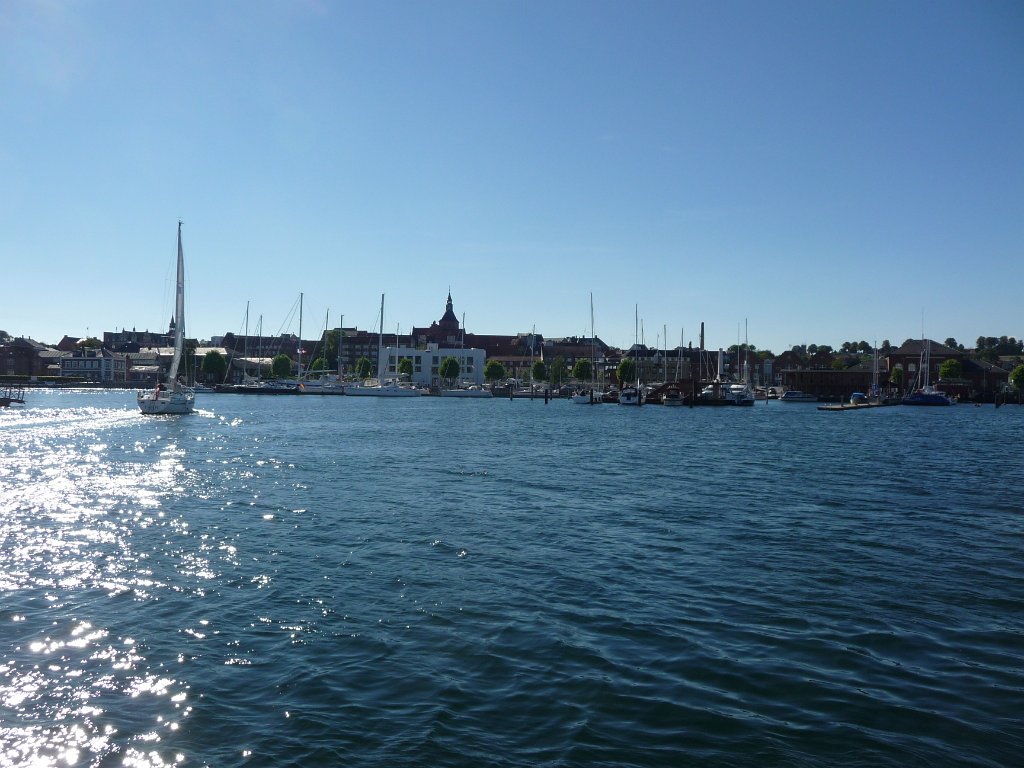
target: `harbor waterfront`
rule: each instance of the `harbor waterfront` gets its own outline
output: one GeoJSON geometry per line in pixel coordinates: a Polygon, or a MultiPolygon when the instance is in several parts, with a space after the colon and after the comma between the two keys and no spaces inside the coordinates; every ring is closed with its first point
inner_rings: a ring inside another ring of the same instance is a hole
{"type": "Polygon", "coordinates": [[[583,408],[566,400],[198,395],[191,417],[142,416],[132,390],[37,390],[20,407],[0,410],[0,765],[298,766],[347,765],[454,766],[1010,766],[1024,753],[1024,465],[1018,457],[1024,410],[1018,407],[874,408],[841,418],[774,401],[743,408],[583,408]]]}

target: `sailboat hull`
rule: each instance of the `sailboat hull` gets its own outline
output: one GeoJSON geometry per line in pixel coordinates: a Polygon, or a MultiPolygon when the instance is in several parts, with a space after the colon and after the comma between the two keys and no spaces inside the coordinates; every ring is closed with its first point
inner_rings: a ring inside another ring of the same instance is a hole
{"type": "Polygon", "coordinates": [[[193,413],[194,404],[194,393],[190,390],[175,392],[161,392],[157,394],[139,394],[137,398],[138,404],[142,413],[148,415],[176,415],[193,413]]]}
{"type": "Polygon", "coordinates": [[[586,390],[575,393],[571,397],[572,402],[578,404],[598,404],[602,403],[602,393],[589,390],[586,390]]]}
{"type": "Polygon", "coordinates": [[[418,397],[424,395],[422,390],[403,387],[391,383],[378,386],[345,386],[345,396],[397,397],[418,397]]]}

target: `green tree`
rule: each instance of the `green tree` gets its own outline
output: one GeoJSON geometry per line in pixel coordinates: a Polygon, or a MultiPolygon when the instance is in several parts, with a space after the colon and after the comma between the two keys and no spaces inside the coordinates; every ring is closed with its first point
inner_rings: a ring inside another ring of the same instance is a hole
{"type": "Polygon", "coordinates": [[[890,371],[889,378],[890,383],[894,386],[901,389],[903,384],[904,376],[904,372],[903,368],[897,366],[890,371]]]}
{"type": "Polygon", "coordinates": [[[583,358],[576,361],[572,371],[572,376],[579,381],[589,381],[592,375],[592,368],[590,360],[585,358],[583,358]]]}
{"type": "Polygon", "coordinates": [[[621,360],[617,368],[617,377],[620,388],[628,383],[635,381],[637,374],[637,365],[634,359],[626,357],[621,360]]]}
{"type": "Polygon", "coordinates": [[[324,356],[329,365],[332,370],[336,370],[338,366],[338,356],[340,345],[339,345],[341,333],[337,330],[328,330],[325,335],[325,349],[324,356]]]}
{"type": "Polygon", "coordinates": [[[956,340],[952,337],[949,337],[943,342],[945,346],[947,346],[953,349],[957,349],[958,347],[956,340]]]}
{"type": "Polygon", "coordinates": [[[208,382],[219,382],[223,381],[227,370],[227,363],[223,355],[216,350],[209,350],[204,357],[201,365],[201,369],[205,380],[208,382]]]}
{"type": "Polygon", "coordinates": [[[496,360],[490,360],[485,364],[484,373],[485,379],[493,383],[501,380],[506,377],[506,370],[503,364],[496,360]]]}
{"type": "Polygon", "coordinates": [[[560,386],[568,374],[568,368],[564,357],[559,356],[551,363],[550,374],[550,379],[553,385],[560,386]]]}
{"type": "Polygon", "coordinates": [[[94,337],[88,337],[83,339],[79,340],[78,345],[79,347],[88,348],[97,348],[97,349],[102,347],[102,342],[98,338],[94,337]]]}
{"type": "Polygon", "coordinates": [[[282,353],[277,355],[272,359],[271,366],[272,375],[277,378],[286,378],[292,376],[292,360],[285,354],[282,353]]]}
{"type": "Polygon", "coordinates": [[[939,371],[940,380],[955,379],[960,379],[962,376],[962,364],[959,360],[953,359],[946,359],[941,365],[939,371]]]}
{"type": "Polygon", "coordinates": [[[547,368],[545,364],[542,360],[538,360],[533,363],[531,370],[531,376],[533,381],[545,381],[547,378],[547,368]]]}
{"type": "Polygon", "coordinates": [[[363,379],[369,378],[372,370],[372,363],[367,357],[361,356],[356,363],[356,371],[358,378],[363,379]]]}
{"type": "Polygon", "coordinates": [[[398,372],[400,376],[411,377],[413,373],[413,367],[414,369],[412,358],[404,357],[398,361],[398,372]]]}
{"type": "Polygon", "coordinates": [[[321,356],[316,358],[309,366],[308,370],[315,371],[324,371],[327,367],[327,362],[325,358],[321,356]]]}
{"type": "Polygon", "coordinates": [[[1024,365],[1018,365],[1011,373],[1009,379],[1013,386],[1019,391],[1024,390],[1024,365]]]}
{"type": "Polygon", "coordinates": [[[452,356],[448,356],[442,362],[439,368],[439,376],[451,386],[458,378],[460,374],[460,366],[458,360],[452,356]]]}

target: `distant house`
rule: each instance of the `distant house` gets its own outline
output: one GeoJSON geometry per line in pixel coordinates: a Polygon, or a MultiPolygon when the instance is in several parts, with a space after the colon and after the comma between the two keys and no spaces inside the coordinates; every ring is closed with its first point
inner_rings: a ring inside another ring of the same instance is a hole
{"type": "MultiPolygon", "coordinates": [[[[784,389],[800,391],[815,395],[824,400],[846,401],[854,392],[870,393],[874,378],[874,363],[861,361],[849,367],[839,369],[815,367],[811,368],[789,368],[782,371],[781,380],[784,389]]],[[[879,372],[880,386],[884,387],[885,372],[879,372]]]]}
{"type": "Polygon", "coordinates": [[[61,357],[60,362],[60,376],[65,377],[72,377],[99,384],[122,384],[126,382],[127,359],[125,355],[101,348],[87,347],[80,347],[74,351],[61,357]]]}
{"type": "Polygon", "coordinates": [[[30,377],[47,375],[46,362],[42,355],[51,350],[45,345],[28,338],[15,338],[0,346],[0,375],[30,377]]]}
{"type": "Polygon", "coordinates": [[[901,367],[904,373],[902,387],[905,391],[913,388],[916,382],[923,381],[922,361],[926,343],[928,345],[929,359],[928,380],[933,386],[965,399],[992,400],[996,393],[1004,390],[1010,373],[1000,366],[970,357],[967,350],[956,349],[931,340],[910,340],[906,341],[887,356],[888,371],[901,367]],[[943,381],[938,372],[944,362],[951,359],[961,362],[962,374],[957,379],[943,381]]]}
{"type": "Polygon", "coordinates": [[[127,360],[127,379],[129,383],[138,385],[142,387],[152,387],[160,380],[162,371],[159,353],[153,349],[144,351],[124,353],[127,360]]]}
{"type": "Polygon", "coordinates": [[[413,347],[387,347],[383,349],[384,361],[382,374],[385,381],[399,378],[398,366],[402,359],[412,360],[413,370],[410,380],[415,384],[426,387],[436,387],[443,384],[440,375],[440,366],[447,357],[455,358],[459,366],[458,384],[467,385],[483,385],[484,381],[485,354],[483,350],[461,347],[443,347],[431,342],[425,350],[413,347]]]}
{"type": "Polygon", "coordinates": [[[145,347],[154,347],[173,346],[175,325],[172,317],[170,322],[169,331],[165,333],[155,333],[148,330],[139,332],[134,329],[103,333],[103,347],[117,352],[136,352],[145,347]]]}
{"type": "Polygon", "coordinates": [[[72,337],[65,335],[57,345],[56,348],[63,352],[73,352],[79,348],[79,343],[83,340],[79,337],[72,337]]]}

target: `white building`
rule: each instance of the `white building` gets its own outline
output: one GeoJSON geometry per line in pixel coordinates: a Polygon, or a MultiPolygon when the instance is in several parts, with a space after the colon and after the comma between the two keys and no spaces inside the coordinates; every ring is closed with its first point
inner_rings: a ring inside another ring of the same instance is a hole
{"type": "Polygon", "coordinates": [[[399,361],[406,358],[411,359],[414,367],[410,382],[423,387],[435,387],[441,384],[439,370],[442,363],[447,357],[454,357],[459,365],[458,385],[484,385],[485,350],[472,348],[441,348],[436,344],[430,343],[425,350],[409,347],[387,347],[382,350],[382,364],[385,370],[377,372],[382,381],[397,378],[399,361]]]}
{"type": "Polygon", "coordinates": [[[112,352],[101,348],[81,347],[73,352],[62,355],[60,359],[60,377],[74,377],[92,382],[106,384],[123,383],[127,381],[126,374],[126,358],[124,354],[112,352]]]}

